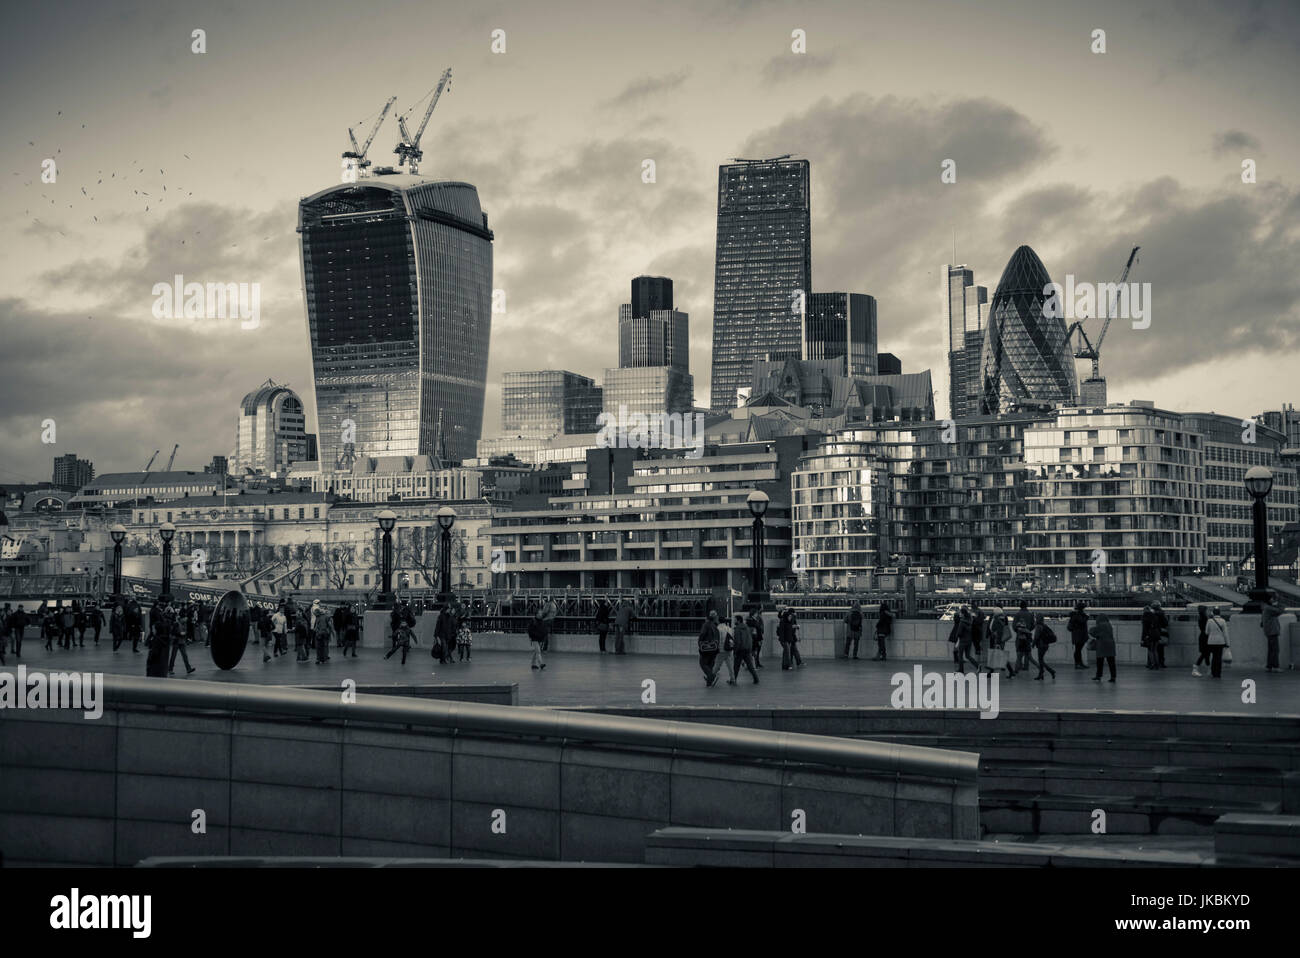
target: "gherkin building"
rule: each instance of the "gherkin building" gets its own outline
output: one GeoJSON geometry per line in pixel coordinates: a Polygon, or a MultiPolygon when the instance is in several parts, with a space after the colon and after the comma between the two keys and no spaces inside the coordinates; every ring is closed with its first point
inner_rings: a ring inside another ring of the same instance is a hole
{"type": "Polygon", "coordinates": [[[1019,246],[1007,264],[990,304],[981,361],[981,413],[991,414],[1077,403],[1078,388],[1073,356],[1063,318],[1044,316],[1045,289],[1052,284],[1047,270],[1035,252],[1029,246],[1019,246]]]}

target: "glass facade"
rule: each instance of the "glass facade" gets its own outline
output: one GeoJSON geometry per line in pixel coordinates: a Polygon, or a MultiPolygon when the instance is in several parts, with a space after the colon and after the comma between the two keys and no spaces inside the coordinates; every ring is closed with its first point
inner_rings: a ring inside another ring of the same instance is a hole
{"type": "Polygon", "coordinates": [[[292,463],[305,461],[309,458],[304,409],[300,399],[290,388],[269,381],[243,398],[236,433],[236,446],[229,464],[236,475],[249,471],[263,473],[283,473],[292,463]]]}
{"type": "Polygon", "coordinates": [[[454,460],[472,456],[481,428],[491,322],[492,236],[473,185],[397,174],[336,186],[301,200],[299,211],[304,286],[312,354],[321,462],[338,466],[358,456],[442,454],[454,460]],[[344,431],[349,419],[356,429],[344,431]]]}
{"type": "Polygon", "coordinates": [[[504,373],[502,400],[502,431],[511,436],[546,438],[561,434],[592,433],[597,431],[597,417],[602,410],[602,390],[591,378],[563,370],[537,370],[504,373]]]}
{"type": "Polygon", "coordinates": [[[846,374],[854,376],[877,374],[877,305],[875,297],[865,294],[832,292],[811,294],[804,331],[805,358],[812,360],[848,358],[846,374]]]}
{"type": "Polygon", "coordinates": [[[818,449],[805,454],[791,476],[792,525],[795,549],[801,552],[805,563],[802,574],[813,588],[850,586],[849,577],[888,565],[889,551],[887,510],[889,474],[886,466],[873,460],[873,448],[865,443],[830,438],[818,449]]]}
{"type": "Polygon", "coordinates": [[[1078,386],[1073,356],[1063,318],[1044,316],[1045,289],[1051,282],[1044,265],[1031,248],[1022,245],[1015,251],[1003,273],[989,309],[981,363],[981,413],[994,414],[1022,407],[1049,407],[1054,404],[1074,404],[1078,397],[1078,386]]]}
{"type": "Polygon", "coordinates": [[[810,167],[807,160],[748,161],[719,167],[719,178],[715,277],[711,407],[719,411],[737,406],[737,390],[749,386],[755,359],[801,358],[803,314],[811,288],[810,167]]]}
{"type": "Polygon", "coordinates": [[[632,304],[621,304],[619,311],[619,364],[621,368],[672,366],[684,371],[689,371],[689,314],[673,309],[651,310],[646,316],[635,316],[632,304]]]}
{"type": "Polygon", "coordinates": [[[979,370],[988,301],[987,287],[974,285],[973,270],[963,265],[948,267],[946,296],[947,308],[950,417],[956,419],[979,414],[979,370]]]}
{"type": "Polygon", "coordinates": [[[691,413],[694,407],[693,376],[678,367],[649,367],[606,369],[603,388],[603,409],[610,415],[619,416],[621,407],[631,414],[691,413]]]}
{"type": "Polygon", "coordinates": [[[653,312],[662,310],[673,311],[673,288],[672,279],[665,277],[655,277],[642,275],[633,279],[631,283],[631,297],[629,305],[633,316],[640,318],[649,317],[653,312]]]}

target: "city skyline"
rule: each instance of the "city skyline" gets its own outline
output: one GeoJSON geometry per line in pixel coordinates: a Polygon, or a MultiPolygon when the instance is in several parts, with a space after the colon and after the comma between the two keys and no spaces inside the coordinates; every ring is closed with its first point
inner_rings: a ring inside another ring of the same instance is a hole
{"type": "MultiPolygon", "coordinates": [[[[861,289],[878,297],[880,346],[913,370],[931,368],[939,394],[948,392],[939,289],[945,262],[966,262],[984,284],[1019,244],[1036,248],[1055,276],[1113,282],[1131,244],[1144,247],[1135,279],[1154,283],[1155,311],[1151,330],[1115,325],[1102,364],[1114,400],[1150,398],[1162,407],[1250,416],[1287,402],[1297,314],[1297,245],[1285,222],[1300,205],[1284,91],[1295,87],[1294,10],[1278,3],[1245,9],[1205,3],[1194,27],[1115,5],[1082,15],[1009,4],[970,23],[960,49],[992,39],[1011,16],[1058,55],[1071,79],[1044,77],[1040,90],[1016,90],[1012,71],[985,60],[977,79],[953,66],[944,37],[897,44],[916,62],[903,66],[886,50],[879,76],[853,79],[853,38],[918,36],[942,3],[869,15],[838,4],[796,15],[764,3],[686,14],[683,70],[623,69],[608,88],[578,92],[567,70],[542,65],[587,5],[568,5],[545,19],[528,10],[449,11],[439,22],[446,46],[307,102],[332,71],[285,49],[290,17],[234,4],[225,15],[183,6],[153,15],[66,5],[87,28],[61,51],[79,66],[33,86],[32,33],[49,27],[42,10],[7,38],[6,84],[25,93],[7,108],[17,137],[3,149],[10,172],[0,207],[11,241],[0,327],[4,330],[2,482],[41,481],[54,457],[72,450],[106,472],[141,468],[151,449],[181,440],[180,464],[196,468],[232,445],[231,413],[242,394],[270,376],[307,396],[311,376],[292,212],[298,200],[335,183],[347,127],[376,112],[391,92],[407,110],[445,62],[456,66],[456,87],[441,102],[426,139],[424,173],[476,183],[497,234],[498,286],[508,299],[490,347],[486,423],[497,423],[503,371],[548,366],[594,375],[617,364],[611,337],[594,335],[623,298],[627,275],[671,275],[696,322],[691,367],[701,378],[709,365],[714,171],[730,157],[794,153],[810,162],[818,289],[861,289]],[[150,288],[179,274],[200,282],[263,283],[261,327],[150,319],[150,288]],[[517,121],[547,103],[564,113],[553,132],[530,143],[517,121]],[[691,92],[718,87],[735,93],[727,115],[691,105],[691,92]],[[86,81],[110,67],[120,75],[111,104],[86,81]],[[574,127],[595,116],[606,133],[561,146],[574,127]],[[1091,54],[1087,36],[1097,24],[1108,28],[1109,52],[1091,54]],[[40,162],[48,153],[60,164],[57,184],[40,183],[40,162]],[[1259,161],[1258,184],[1240,183],[1241,156],[1259,161]],[[188,52],[193,26],[208,30],[208,53],[188,52]],[[489,32],[507,29],[507,53],[490,54],[489,32]],[[790,31],[807,30],[808,54],[791,53],[790,31]],[[1098,92],[1077,91],[1077,75],[1095,70],[1098,92]],[[940,163],[955,157],[957,182],[941,184],[940,163]],[[58,442],[41,444],[41,422],[58,422],[58,442]],[[656,182],[643,182],[643,159],[656,160],[656,182]],[[700,55],[726,35],[722,57],[700,55]],[[618,210],[605,225],[590,211],[618,210]],[[523,89],[541,69],[548,82],[523,89]],[[109,193],[115,173],[131,182],[109,193]]],[[[641,25],[635,12],[596,15],[592,36],[641,25]]],[[[396,135],[390,119],[370,154],[384,164],[396,135]]],[[[582,41],[584,69],[617,54],[582,41]]],[[[341,23],[343,6],[321,5],[322,29],[341,23]]],[[[379,41],[348,33],[363,55],[379,41]]]]}

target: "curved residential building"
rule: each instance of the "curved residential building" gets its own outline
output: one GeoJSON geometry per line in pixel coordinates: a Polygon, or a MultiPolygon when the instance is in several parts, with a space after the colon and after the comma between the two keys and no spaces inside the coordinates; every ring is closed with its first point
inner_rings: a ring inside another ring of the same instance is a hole
{"type": "Polygon", "coordinates": [[[1044,316],[1045,289],[1052,282],[1043,263],[1029,246],[1021,246],[1014,252],[1003,273],[988,309],[988,319],[981,359],[981,414],[994,414],[1077,402],[1078,388],[1073,356],[1063,318],[1044,316]]]}
{"type": "Polygon", "coordinates": [[[473,185],[393,173],[337,185],[301,200],[299,213],[304,289],[313,365],[320,460],[323,468],[344,467],[355,457],[445,455],[450,459],[472,458],[481,430],[491,322],[493,236],[473,185]]]}
{"type": "Polygon", "coordinates": [[[260,473],[283,473],[293,463],[308,460],[308,443],[303,405],[294,390],[269,380],[243,397],[237,427],[235,448],[232,452],[228,467],[236,475],[249,471],[260,473]]]}

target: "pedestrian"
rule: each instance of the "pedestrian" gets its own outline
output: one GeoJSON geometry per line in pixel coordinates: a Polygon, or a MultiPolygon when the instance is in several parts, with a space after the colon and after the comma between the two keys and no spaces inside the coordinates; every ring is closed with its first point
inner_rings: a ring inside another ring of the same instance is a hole
{"type": "Polygon", "coordinates": [[[704,674],[706,687],[711,687],[716,683],[717,675],[715,668],[715,662],[721,646],[719,626],[719,616],[717,610],[711,610],[702,627],[697,640],[697,647],[699,655],[699,665],[704,674]]]}
{"type": "Polygon", "coordinates": [[[49,608],[43,610],[41,618],[41,636],[45,638],[45,650],[53,652],[52,643],[57,640],[58,628],[56,618],[54,614],[49,608]]]}
{"type": "Polygon", "coordinates": [[[1016,665],[1014,671],[1018,673],[1032,666],[1032,640],[1034,629],[1034,616],[1028,609],[1028,600],[1022,599],[1019,604],[1019,608],[1012,621],[1012,628],[1015,634],[1016,665]]]}
{"type": "Polygon", "coordinates": [[[619,604],[615,618],[615,654],[626,654],[625,639],[630,633],[635,616],[633,601],[624,598],[619,604]]]}
{"type": "Polygon", "coordinates": [[[986,620],[983,610],[979,608],[977,600],[972,599],[970,603],[971,625],[971,645],[976,658],[983,658],[983,649],[986,620]]]}
{"type": "Polygon", "coordinates": [[[343,606],[343,657],[347,657],[349,650],[354,658],[358,657],[356,651],[359,639],[358,617],[351,607],[343,606]]]}
{"type": "Polygon", "coordinates": [[[989,647],[986,665],[990,673],[1000,672],[1003,668],[1007,669],[1009,679],[1014,676],[1005,645],[1008,623],[1005,609],[999,606],[990,617],[988,624],[988,633],[989,647]]]}
{"type": "Polygon", "coordinates": [[[1088,632],[1092,637],[1090,644],[1096,658],[1096,671],[1093,681],[1101,681],[1104,663],[1108,666],[1110,675],[1109,682],[1113,683],[1116,679],[1116,644],[1113,629],[1106,614],[1099,611],[1095,617],[1095,622],[1088,632]]]}
{"type": "Polygon", "coordinates": [[[741,614],[736,614],[732,632],[734,648],[732,666],[733,678],[731,684],[735,685],[742,666],[747,668],[753,680],[753,684],[760,684],[752,657],[753,633],[745,619],[741,614]]]}
{"type": "Polygon", "coordinates": [[[802,668],[804,663],[798,649],[799,629],[796,611],[788,606],[784,625],[786,638],[785,647],[792,667],[802,668]]]}
{"type": "Polygon", "coordinates": [[[612,612],[609,603],[603,598],[599,598],[597,603],[594,620],[595,628],[598,636],[599,650],[602,655],[606,652],[606,639],[610,628],[612,612]]]}
{"type": "Polygon", "coordinates": [[[948,642],[954,643],[954,659],[960,673],[964,673],[964,665],[967,660],[975,667],[975,673],[979,673],[981,668],[978,661],[971,653],[973,616],[968,605],[962,604],[955,615],[948,642]]]}
{"type": "Polygon", "coordinates": [[[435,631],[442,654],[439,658],[441,664],[453,664],[455,660],[455,654],[458,643],[459,626],[456,602],[453,600],[448,602],[440,612],[435,627],[435,631]]]}
{"type": "Polygon", "coordinates": [[[73,600],[72,608],[74,619],[74,627],[76,631],[79,647],[84,647],[84,634],[89,624],[89,620],[87,615],[85,609],[78,600],[73,600]]]}
{"type": "Polygon", "coordinates": [[[109,622],[109,630],[112,640],[113,651],[118,651],[121,645],[128,637],[126,613],[124,606],[121,602],[116,602],[112,609],[109,622]]]}
{"type": "Polygon", "coordinates": [[[761,661],[761,651],[764,640],[764,627],[761,606],[755,605],[748,617],[746,623],[749,629],[753,643],[753,660],[755,668],[763,668],[761,661]]]}
{"type": "Polygon", "coordinates": [[[889,600],[881,600],[875,632],[878,649],[877,655],[872,660],[879,661],[886,661],[886,642],[892,633],[893,615],[890,609],[889,600]]]}
{"type": "Polygon", "coordinates": [[[1081,600],[1076,603],[1069,617],[1067,627],[1072,639],[1075,669],[1086,669],[1086,664],[1083,657],[1084,648],[1088,640],[1088,617],[1085,611],[1085,602],[1081,600]]]}
{"type": "Polygon", "coordinates": [[[1229,645],[1229,626],[1216,607],[1207,623],[1207,643],[1210,653],[1211,678],[1221,678],[1221,670],[1224,651],[1229,645]]]}
{"type": "Polygon", "coordinates": [[[133,653],[139,653],[139,645],[144,633],[144,615],[139,603],[134,597],[127,600],[126,613],[128,635],[131,639],[133,653]]]}
{"type": "Polygon", "coordinates": [[[537,613],[530,621],[527,628],[527,632],[532,650],[532,656],[531,669],[536,670],[544,670],[546,666],[543,652],[545,641],[547,637],[547,626],[543,617],[543,610],[539,609],[537,613]]]}
{"type": "Polygon", "coordinates": [[[334,636],[334,631],[331,614],[316,600],[311,607],[313,635],[317,655],[315,664],[324,664],[328,662],[330,657],[330,646],[334,636]]]}
{"type": "Polygon", "coordinates": [[[66,649],[71,649],[75,643],[74,631],[76,623],[77,614],[71,606],[64,606],[60,614],[59,621],[62,646],[66,649]]]}
{"type": "MultiPolygon", "coordinates": [[[[285,603],[281,602],[271,617],[272,652],[277,658],[280,654],[282,643],[287,650],[287,643],[286,634],[289,624],[285,603]]],[[[272,656],[264,649],[264,663],[270,661],[272,656]]],[[[299,656],[300,662],[303,656],[299,656]]]]}
{"type": "Polygon", "coordinates": [[[457,644],[458,655],[462,661],[468,661],[471,659],[472,647],[472,635],[468,620],[460,623],[457,644]]]}
{"type": "Polygon", "coordinates": [[[9,633],[12,639],[12,647],[16,658],[20,658],[25,630],[29,623],[29,617],[20,603],[10,617],[7,624],[9,633]]]}
{"type": "Polygon", "coordinates": [[[720,660],[722,664],[717,667],[719,675],[724,664],[729,674],[728,684],[735,684],[736,673],[732,661],[735,648],[733,633],[730,624],[730,620],[720,620],[718,624],[718,631],[722,643],[720,660]]]}
{"type": "Polygon", "coordinates": [[[1198,607],[1198,656],[1192,667],[1193,676],[1199,677],[1203,674],[1199,667],[1204,664],[1208,666],[1210,662],[1210,656],[1207,630],[1209,619],[1207,606],[1202,605],[1198,607]]]}
{"type": "Polygon", "coordinates": [[[332,623],[337,644],[340,648],[344,645],[344,641],[346,622],[346,604],[341,604],[336,606],[332,613],[332,623]]]}
{"type": "Polygon", "coordinates": [[[408,653],[415,638],[413,630],[411,626],[401,621],[393,634],[392,646],[385,655],[386,660],[400,650],[401,654],[401,665],[405,665],[408,653]]]}
{"type": "Polygon", "coordinates": [[[1273,596],[1261,604],[1261,627],[1266,639],[1267,647],[1266,672],[1281,671],[1279,654],[1280,638],[1281,629],[1279,619],[1282,609],[1279,597],[1273,596]]]}
{"type": "Polygon", "coordinates": [[[166,594],[160,596],[150,612],[150,634],[146,664],[146,675],[150,677],[166,677],[168,673],[168,657],[175,628],[175,612],[170,607],[170,596],[166,594]]]}
{"type": "Polygon", "coordinates": [[[863,616],[860,601],[855,599],[852,603],[850,610],[843,620],[846,626],[845,658],[850,658],[850,646],[852,649],[852,658],[857,660],[863,621],[863,616]]]}
{"type": "Polygon", "coordinates": [[[546,634],[543,641],[543,652],[549,651],[549,638],[554,628],[554,623],[558,613],[558,608],[554,600],[548,598],[543,605],[540,615],[545,626],[546,634]]]}
{"type": "Polygon", "coordinates": [[[92,600],[89,605],[88,616],[90,626],[93,630],[93,641],[97,647],[100,637],[102,628],[106,625],[105,615],[101,607],[98,602],[92,600]]]}
{"type": "Polygon", "coordinates": [[[311,649],[314,639],[314,635],[305,616],[297,616],[287,627],[292,634],[296,662],[309,662],[311,649]]]}
{"type": "Polygon", "coordinates": [[[1156,653],[1156,664],[1159,669],[1166,669],[1165,654],[1170,638],[1169,621],[1167,616],[1163,611],[1161,603],[1157,600],[1151,604],[1155,615],[1156,637],[1155,647],[1156,653]]]}
{"type": "Polygon", "coordinates": [[[186,675],[191,674],[196,670],[189,661],[186,647],[187,643],[187,638],[181,624],[181,617],[177,615],[174,628],[169,629],[168,640],[171,646],[168,664],[168,675],[174,674],[176,656],[179,651],[186,668],[186,675]]]}
{"type": "Polygon", "coordinates": [[[1035,618],[1035,628],[1033,634],[1033,645],[1037,652],[1038,674],[1036,680],[1042,680],[1044,670],[1050,673],[1054,681],[1056,677],[1055,669],[1045,663],[1045,655],[1050,645],[1056,642],[1057,638],[1053,630],[1046,623],[1042,614],[1038,614],[1035,618]]]}
{"type": "Polygon", "coordinates": [[[210,647],[210,638],[208,624],[210,617],[210,612],[205,603],[196,607],[195,626],[195,641],[202,641],[204,647],[210,647]]]}

